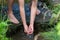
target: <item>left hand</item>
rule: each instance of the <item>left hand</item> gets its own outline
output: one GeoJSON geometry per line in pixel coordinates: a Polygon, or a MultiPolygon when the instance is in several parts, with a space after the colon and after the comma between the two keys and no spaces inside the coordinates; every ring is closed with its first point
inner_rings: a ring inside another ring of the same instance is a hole
{"type": "Polygon", "coordinates": [[[28,31],[29,30],[28,34],[33,34],[34,30],[34,29],[33,25],[29,25],[28,31]]]}

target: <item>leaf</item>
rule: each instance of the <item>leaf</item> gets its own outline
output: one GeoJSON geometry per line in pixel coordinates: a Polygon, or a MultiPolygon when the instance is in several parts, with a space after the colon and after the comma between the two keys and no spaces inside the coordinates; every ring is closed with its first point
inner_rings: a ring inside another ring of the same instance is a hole
{"type": "Polygon", "coordinates": [[[58,22],[56,26],[56,30],[60,31],[60,22],[58,22]]]}

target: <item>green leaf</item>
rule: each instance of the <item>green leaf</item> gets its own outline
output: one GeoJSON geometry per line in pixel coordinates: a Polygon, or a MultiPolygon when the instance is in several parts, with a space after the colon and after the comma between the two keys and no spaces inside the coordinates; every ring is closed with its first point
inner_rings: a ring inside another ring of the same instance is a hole
{"type": "Polygon", "coordinates": [[[60,22],[58,22],[56,26],[56,30],[60,31],[60,22]]]}

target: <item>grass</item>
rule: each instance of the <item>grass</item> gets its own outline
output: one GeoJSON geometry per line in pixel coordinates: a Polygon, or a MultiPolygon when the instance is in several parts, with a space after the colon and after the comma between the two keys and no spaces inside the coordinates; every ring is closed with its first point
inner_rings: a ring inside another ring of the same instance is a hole
{"type": "Polygon", "coordinates": [[[6,33],[8,29],[9,24],[8,23],[9,19],[8,21],[8,17],[5,21],[6,15],[6,13],[4,13],[5,15],[3,17],[2,9],[3,5],[2,4],[4,3],[1,3],[3,0],[0,0],[0,4],[1,2],[0,9],[0,40],[8,40],[10,39],[6,37],[6,33]]]}
{"type": "Polygon", "coordinates": [[[6,21],[4,21],[0,20],[0,40],[8,40],[7,36],[6,38],[6,33],[8,29],[7,19],[6,21]]]}
{"type": "Polygon", "coordinates": [[[39,34],[44,37],[44,40],[60,40],[60,28],[59,30],[60,26],[60,22],[59,22],[54,29],[54,30],[49,31],[47,32],[43,32],[39,34]]]}

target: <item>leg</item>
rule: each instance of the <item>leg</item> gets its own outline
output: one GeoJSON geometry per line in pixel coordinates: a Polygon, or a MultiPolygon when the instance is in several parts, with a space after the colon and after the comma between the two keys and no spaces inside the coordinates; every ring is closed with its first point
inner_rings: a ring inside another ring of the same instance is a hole
{"type": "Polygon", "coordinates": [[[31,12],[30,22],[29,29],[29,34],[32,34],[34,30],[34,22],[36,14],[37,6],[37,0],[32,0],[31,12]],[[34,10],[34,11],[33,12],[33,10],[34,10]]]}
{"type": "Polygon", "coordinates": [[[12,6],[14,2],[14,0],[8,0],[8,17],[10,21],[16,24],[20,23],[19,22],[15,17],[13,14],[12,10],[12,6]]]}
{"type": "Polygon", "coordinates": [[[24,32],[27,33],[28,31],[28,27],[26,23],[25,11],[24,8],[24,0],[20,0],[18,1],[19,3],[19,7],[20,5],[19,10],[20,8],[20,13],[23,24],[24,28],[24,32]]]}

